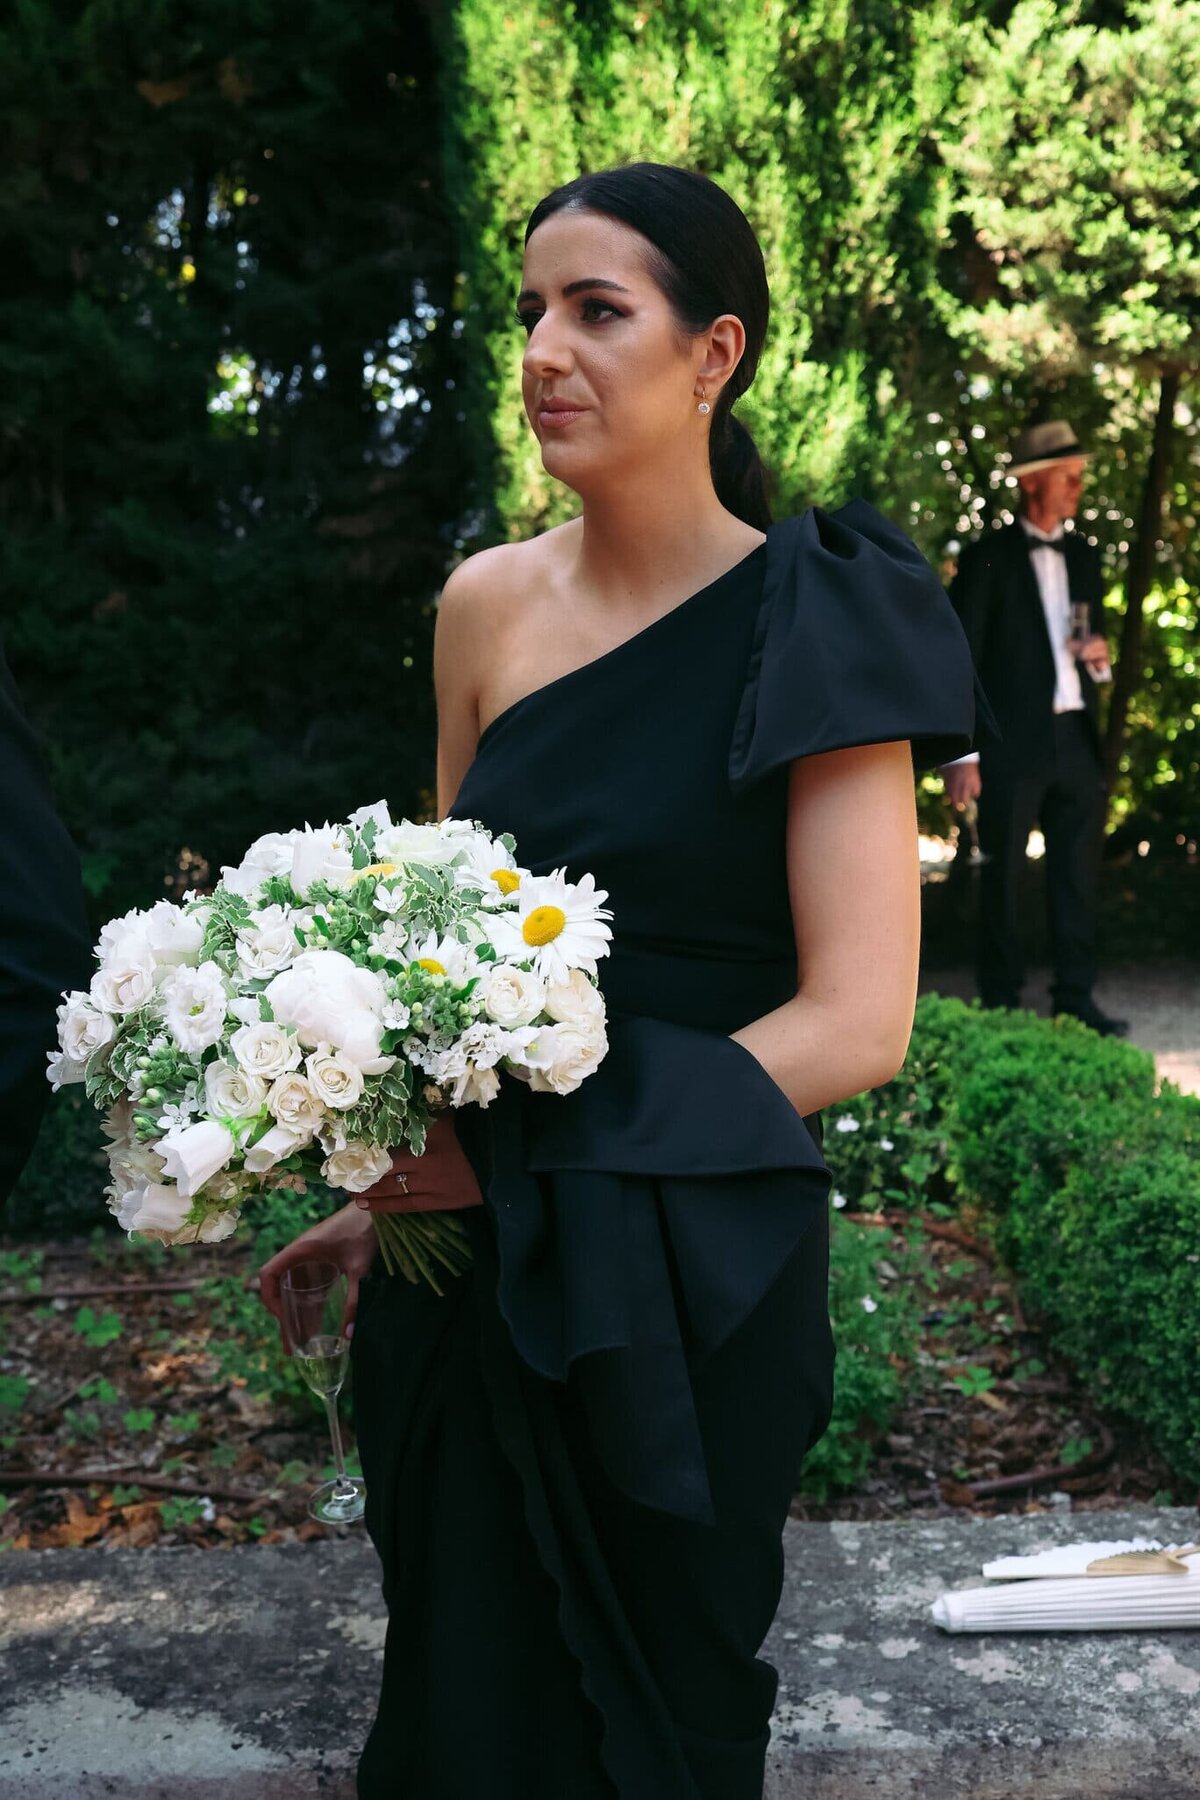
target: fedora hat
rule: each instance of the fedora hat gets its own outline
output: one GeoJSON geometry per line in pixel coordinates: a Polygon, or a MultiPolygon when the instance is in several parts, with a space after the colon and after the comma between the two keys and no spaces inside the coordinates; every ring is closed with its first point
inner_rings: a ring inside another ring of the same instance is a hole
{"type": "Polygon", "coordinates": [[[1070,425],[1060,419],[1028,427],[1018,435],[1013,445],[1010,463],[1005,473],[1014,476],[1050,467],[1056,463],[1070,457],[1087,458],[1090,454],[1081,448],[1070,425]]]}

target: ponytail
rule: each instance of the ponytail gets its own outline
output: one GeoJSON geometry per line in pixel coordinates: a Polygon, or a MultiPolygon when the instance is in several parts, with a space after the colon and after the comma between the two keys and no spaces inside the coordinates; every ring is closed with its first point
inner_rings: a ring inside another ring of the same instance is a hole
{"type": "Polygon", "coordinates": [[[766,532],[772,521],[767,471],[749,431],[732,413],[727,405],[723,410],[719,402],[709,438],[709,464],[717,499],[729,511],[749,525],[766,532]]]}

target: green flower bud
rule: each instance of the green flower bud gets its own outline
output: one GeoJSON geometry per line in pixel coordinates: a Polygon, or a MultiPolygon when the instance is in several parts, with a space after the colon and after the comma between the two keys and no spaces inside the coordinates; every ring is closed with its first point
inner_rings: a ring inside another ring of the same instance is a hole
{"type": "Polygon", "coordinates": [[[151,1059],[147,1056],[143,1055],[136,1060],[136,1066],[143,1071],[149,1069],[151,1065],[151,1059]]]}
{"type": "Polygon", "coordinates": [[[153,1087],[145,1090],[144,1098],[148,1103],[157,1104],[162,1101],[162,1093],[158,1088],[153,1087]]]}

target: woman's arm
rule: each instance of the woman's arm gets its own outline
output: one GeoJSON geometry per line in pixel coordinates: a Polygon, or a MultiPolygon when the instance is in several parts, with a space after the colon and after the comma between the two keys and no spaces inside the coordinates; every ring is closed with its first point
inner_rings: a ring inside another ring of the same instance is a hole
{"type": "Polygon", "coordinates": [[[789,884],[798,958],[798,992],[792,1000],[732,1035],[755,1056],[803,1116],[885,1082],[897,1074],[907,1051],[915,1003],[920,934],[919,865],[911,754],[906,741],[829,752],[795,761],[790,772],[787,835],[789,884]]]}

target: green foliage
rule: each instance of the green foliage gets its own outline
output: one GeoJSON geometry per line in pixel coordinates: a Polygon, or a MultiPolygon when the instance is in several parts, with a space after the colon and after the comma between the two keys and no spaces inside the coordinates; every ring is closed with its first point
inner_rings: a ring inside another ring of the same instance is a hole
{"type": "Polygon", "coordinates": [[[99,1115],[79,1085],[62,1089],[50,1097],[32,1153],[9,1198],[5,1212],[5,1225],[14,1232],[47,1234],[92,1225],[105,1216],[103,1192],[109,1176],[99,1115]]]}
{"type": "Polygon", "coordinates": [[[99,1315],[89,1306],[84,1305],[77,1313],[74,1328],[88,1345],[95,1348],[103,1347],[120,1337],[122,1328],[118,1315],[108,1309],[99,1315]]]}

